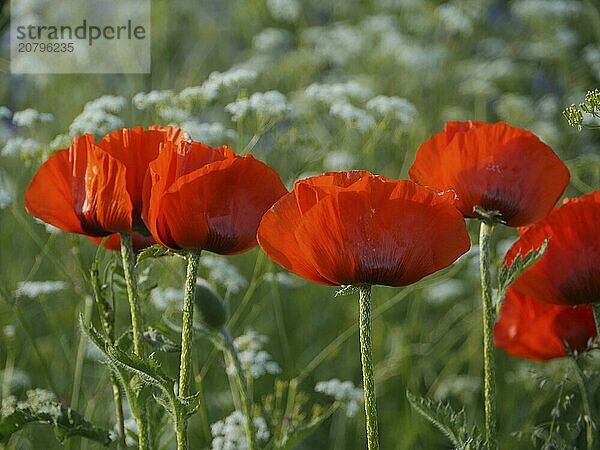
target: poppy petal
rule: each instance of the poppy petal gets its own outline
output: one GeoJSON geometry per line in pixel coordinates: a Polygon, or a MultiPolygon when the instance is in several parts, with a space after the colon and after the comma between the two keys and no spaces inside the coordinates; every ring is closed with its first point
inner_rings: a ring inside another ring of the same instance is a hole
{"type": "Polygon", "coordinates": [[[91,134],[77,137],[69,150],[69,156],[72,168],[73,182],[72,190],[75,209],[85,233],[94,236],[100,236],[110,234],[110,232],[127,232],[132,230],[132,204],[126,186],[126,167],[119,161],[95,145],[91,134]]]}
{"type": "Polygon", "coordinates": [[[25,207],[28,213],[41,220],[67,232],[84,233],[78,217],[75,213],[73,203],[71,169],[69,158],[69,150],[65,149],[57,152],[44,162],[31,181],[25,193],[25,207]]]}
{"type": "Polygon", "coordinates": [[[543,220],[527,228],[507,253],[505,260],[509,266],[518,254],[524,254],[541,246],[545,239],[549,239],[547,249],[542,258],[515,280],[513,287],[520,292],[550,303],[569,305],[600,302],[600,242],[597,238],[598,223],[600,222],[600,190],[592,194],[568,201],[562,206],[557,208],[543,220]]]}
{"type": "Polygon", "coordinates": [[[596,336],[596,329],[591,306],[580,306],[576,307],[552,305],[541,301],[533,297],[522,294],[513,289],[509,289],[505,298],[502,303],[499,319],[494,328],[494,342],[496,346],[504,349],[509,353],[515,356],[536,361],[543,361],[567,355],[565,342],[571,350],[586,350],[589,339],[596,336]]]}
{"type": "Polygon", "coordinates": [[[430,139],[419,148],[415,161],[409,172],[412,179],[419,183],[440,190],[453,189],[459,197],[457,205],[466,217],[476,217],[475,205],[487,210],[498,210],[507,224],[511,226],[521,226],[541,220],[552,208],[565,190],[570,178],[567,168],[551,149],[530,132],[500,123],[494,124],[477,124],[469,128],[456,125],[430,139]]]}

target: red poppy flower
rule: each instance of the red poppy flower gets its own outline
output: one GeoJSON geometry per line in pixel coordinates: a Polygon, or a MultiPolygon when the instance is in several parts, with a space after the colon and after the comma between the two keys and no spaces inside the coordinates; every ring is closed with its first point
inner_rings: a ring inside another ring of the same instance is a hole
{"type": "Polygon", "coordinates": [[[474,121],[446,123],[445,130],[432,136],[418,148],[415,161],[409,172],[410,178],[420,184],[439,190],[454,190],[458,197],[457,206],[466,217],[478,217],[473,208],[478,206],[488,211],[499,211],[502,219],[508,226],[520,226],[536,222],[544,217],[556,203],[564,191],[570,179],[568,169],[550,148],[529,131],[512,127],[502,122],[494,124],[474,121]]]}
{"type": "Polygon", "coordinates": [[[600,302],[600,242],[598,233],[600,220],[600,189],[590,194],[574,199],[566,200],[562,206],[555,209],[543,220],[524,229],[523,233],[507,253],[505,260],[510,265],[518,254],[525,254],[532,249],[539,248],[545,240],[549,239],[548,246],[543,256],[532,266],[517,278],[512,286],[516,290],[524,294],[532,296],[549,303],[568,305],[574,305],[600,302]]]}
{"type": "Polygon", "coordinates": [[[169,138],[183,137],[182,132],[177,129],[147,130],[139,128],[117,130],[107,135],[96,144],[91,134],[76,137],[69,148],[56,152],[40,168],[32,180],[25,194],[25,207],[30,214],[65,231],[79,233],[90,236],[104,236],[120,232],[129,232],[144,225],[141,219],[143,182],[150,162],[157,157],[160,144],[169,138]]]}
{"type": "Polygon", "coordinates": [[[410,181],[397,181],[363,171],[329,173],[299,181],[295,185],[293,191],[282,198],[263,216],[258,232],[258,241],[267,255],[284,268],[308,280],[328,285],[377,284],[395,286],[408,285],[449,265],[469,249],[470,243],[463,217],[452,203],[453,193],[438,194],[410,181]]]}
{"type": "Polygon", "coordinates": [[[249,155],[243,157],[235,155],[228,146],[214,148],[199,142],[186,142],[178,143],[168,142],[162,148],[157,159],[151,163],[145,186],[144,221],[157,242],[172,249],[202,249],[221,254],[232,254],[244,252],[256,245],[256,231],[262,215],[276,201],[287,192],[278,175],[273,169],[249,155]]]}
{"type": "Polygon", "coordinates": [[[552,305],[518,292],[509,288],[506,296],[502,303],[499,319],[494,328],[494,342],[496,346],[504,349],[512,355],[536,361],[543,361],[568,355],[565,343],[571,351],[581,351],[587,348],[589,339],[596,336],[596,328],[591,306],[576,306],[578,307],[552,305]]]}

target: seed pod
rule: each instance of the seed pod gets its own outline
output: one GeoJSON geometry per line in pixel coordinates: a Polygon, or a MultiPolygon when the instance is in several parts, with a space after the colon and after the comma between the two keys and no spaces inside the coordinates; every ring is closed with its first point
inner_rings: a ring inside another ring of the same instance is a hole
{"type": "Polygon", "coordinates": [[[228,318],[228,310],[222,298],[210,284],[205,279],[198,279],[196,286],[195,305],[201,316],[201,320],[207,327],[218,330],[225,324],[228,318]]]}

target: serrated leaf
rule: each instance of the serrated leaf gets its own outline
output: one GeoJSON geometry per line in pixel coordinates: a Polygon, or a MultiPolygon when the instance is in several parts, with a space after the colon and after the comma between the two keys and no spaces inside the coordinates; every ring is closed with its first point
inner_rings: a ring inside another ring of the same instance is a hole
{"type": "Polygon", "coordinates": [[[145,341],[149,343],[152,348],[158,351],[163,352],[177,352],[181,351],[181,346],[172,340],[162,332],[155,328],[151,326],[146,329],[143,335],[145,341]]]}
{"type": "Polygon", "coordinates": [[[159,244],[155,244],[142,250],[137,256],[136,265],[138,265],[143,261],[147,259],[154,258],[163,257],[161,256],[166,256],[172,253],[169,249],[159,244]]]}
{"type": "Polygon", "coordinates": [[[483,439],[479,436],[476,428],[469,429],[467,425],[466,417],[464,409],[456,413],[448,403],[436,402],[423,397],[418,397],[407,391],[407,398],[412,407],[443,433],[452,443],[457,450],[477,450],[483,448],[483,439]]]}
{"type": "Polygon", "coordinates": [[[167,410],[171,413],[175,411],[178,400],[174,393],[174,381],[164,374],[160,369],[160,365],[151,354],[146,359],[142,359],[135,355],[129,355],[116,346],[107,341],[92,325],[86,325],[83,320],[82,316],[80,316],[80,324],[83,331],[105,355],[108,363],[117,373],[123,371],[127,372],[131,375],[136,375],[141,383],[145,385],[159,390],[169,402],[172,406],[167,410]]]}
{"type": "Polygon", "coordinates": [[[521,274],[541,258],[547,249],[548,239],[546,239],[539,248],[527,252],[524,256],[520,254],[516,256],[510,266],[504,264],[500,267],[498,275],[498,294],[499,300],[502,300],[506,294],[506,291],[516,279],[521,274]]]}
{"type": "Polygon", "coordinates": [[[53,426],[56,437],[60,441],[76,436],[83,437],[108,445],[112,442],[108,431],[97,427],[85,419],[80,414],[50,398],[37,399],[33,397],[38,390],[28,391],[28,396],[33,393],[27,401],[15,403],[10,413],[6,414],[6,408],[0,420],[0,443],[6,443],[14,433],[31,423],[45,423],[53,426]]]}

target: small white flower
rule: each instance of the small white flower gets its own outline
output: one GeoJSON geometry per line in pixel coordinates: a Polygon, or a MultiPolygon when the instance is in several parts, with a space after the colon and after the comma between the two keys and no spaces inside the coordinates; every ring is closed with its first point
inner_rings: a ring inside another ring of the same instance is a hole
{"type": "Polygon", "coordinates": [[[4,106],[0,106],[0,119],[8,119],[11,117],[12,113],[10,109],[8,107],[4,106]]]}
{"type": "Polygon", "coordinates": [[[297,20],[301,12],[301,5],[295,0],[267,0],[267,6],[273,18],[277,20],[281,20],[287,22],[293,22],[297,20]]]}
{"type": "Polygon", "coordinates": [[[356,107],[349,103],[343,102],[337,102],[332,104],[329,111],[331,115],[340,119],[346,123],[349,128],[356,128],[359,132],[364,133],[375,127],[375,119],[364,110],[356,107]]]}
{"type": "Polygon", "coordinates": [[[14,155],[29,156],[38,152],[42,150],[42,145],[38,142],[32,139],[17,136],[10,139],[6,142],[4,147],[2,150],[2,155],[14,155]]]}
{"type": "Polygon", "coordinates": [[[236,267],[228,263],[225,258],[214,255],[207,254],[202,257],[200,262],[200,264],[208,269],[208,279],[213,282],[225,287],[227,291],[234,293],[238,292],[247,285],[247,281],[240,273],[236,267]]]}
{"type": "Polygon", "coordinates": [[[310,85],[305,89],[304,94],[307,97],[323,103],[327,105],[330,105],[336,102],[351,101],[363,101],[369,98],[373,95],[372,90],[356,81],[349,81],[345,83],[338,83],[328,84],[314,83],[310,85]]]}
{"type": "Polygon", "coordinates": [[[107,134],[112,131],[124,127],[124,123],[122,119],[116,115],[124,109],[127,103],[124,97],[107,95],[88,102],[84,107],[83,111],[73,121],[69,128],[69,136],[74,136],[87,133],[102,135],[107,134]]]}
{"type": "Polygon", "coordinates": [[[31,108],[27,108],[27,109],[20,111],[14,113],[12,120],[14,125],[24,127],[29,127],[39,122],[49,122],[53,120],[54,116],[49,113],[42,113],[36,110],[31,108]]]}
{"type": "Polygon", "coordinates": [[[8,190],[2,187],[0,187],[0,209],[4,209],[5,208],[12,203],[12,196],[8,190]]]}
{"type": "Polygon", "coordinates": [[[263,30],[253,38],[253,44],[254,48],[261,52],[270,53],[275,51],[279,48],[285,46],[290,40],[290,34],[287,30],[275,28],[267,28],[263,30]]]}
{"type": "Polygon", "coordinates": [[[236,134],[235,130],[227,128],[222,124],[218,122],[208,123],[202,123],[191,121],[186,121],[181,123],[181,127],[190,134],[193,139],[213,145],[221,145],[228,141],[232,141],[236,139],[236,134]]]}
{"type": "Polygon", "coordinates": [[[52,294],[66,289],[68,285],[63,281],[26,281],[17,283],[17,288],[15,292],[15,297],[24,297],[35,298],[41,295],[52,294]]]}
{"type": "Polygon", "coordinates": [[[325,170],[332,171],[348,170],[352,168],[356,162],[356,157],[351,153],[347,151],[343,150],[336,150],[328,153],[323,162],[323,166],[325,170]]]}
{"type": "Polygon", "coordinates": [[[183,296],[183,290],[181,289],[169,287],[170,288],[164,288],[156,287],[151,291],[150,298],[155,308],[161,311],[168,309],[170,307],[176,307],[182,304],[183,296]]]}
{"type": "Polygon", "coordinates": [[[134,95],[132,102],[136,108],[142,110],[161,105],[165,105],[170,103],[174,96],[173,92],[169,90],[155,90],[148,92],[141,92],[134,95]]]}
{"type": "Polygon", "coordinates": [[[358,405],[363,402],[363,390],[354,386],[353,382],[347,381],[343,382],[338,379],[330,379],[332,380],[318,382],[315,387],[315,391],[330,396],[343,403],[344,403],[348,417],[355,415],[358,410],[358,405]]]}
{"type": "MultiPolygon", "coordinates": [[[[259,378],[267,374],[277,374],[281,372],[281,369],[277,363],[272,360],[272,356],[267,352],[263,350],[263,346],[268,342],[268,338],[249,329],[245,334],[238,337],[234,340],[234,345],[238,353],[239,359],[245,374],[255,379],[259,378]]],[[[233,374],[235,371],[235,367],[229,364],[226,369],[228,374],[233,374]]]]}
{"type": "Polygon", "coordinates": [[[397,119],[400,123],[408,124],[413,122],[417,114],[416,108],[409,100],[395,96],[386,96],[380,95],[369,100],[366,105],[366,108],[375,112],[382,116],[386,116],[391,115],[397,119]]]}
{"type": "MultiPolygon", "coordinates": [[[[229,416],[224,419],[211,424],[211,434],[213,438],[211,445],[211,450],[246,450],[247,446],[245,430],[245,416],[239,411],[234,411],[229,416]]],[[[253,423],[256,439],[260,443],[265,443],[269,440],[270,436],[266,421],[261,417],[253,417],[253,423]]]]}
{"type": "Polygon", "coordinates": [[[190,120],[191,116],[190,112],[180,108],[176,107],[168,106],[160,107],[157,110],[158,115],[163,119],[167,121],[171,121],[179,123],[185,121],[190,120]]]}
{"type": "Polygon", "coordinates": [[[465,295],[467,291],[464,281],[456,279],[450,279],[427,287],[424,292],[425,299],[431,304],[441,303],[451,298],[458,297],[465,295]]]}
{"type": "Polygon", "coordinates": [[[237,121],[251,111],[260,116],[271,119],[280,117],[288,111],[288,106],[286,97],[278,91],[270,91],[262,93],[258,92],[253,94],[247,99],[239,99],[225,106],[225,108],[232,116],[232,121],[237,121]]]}

